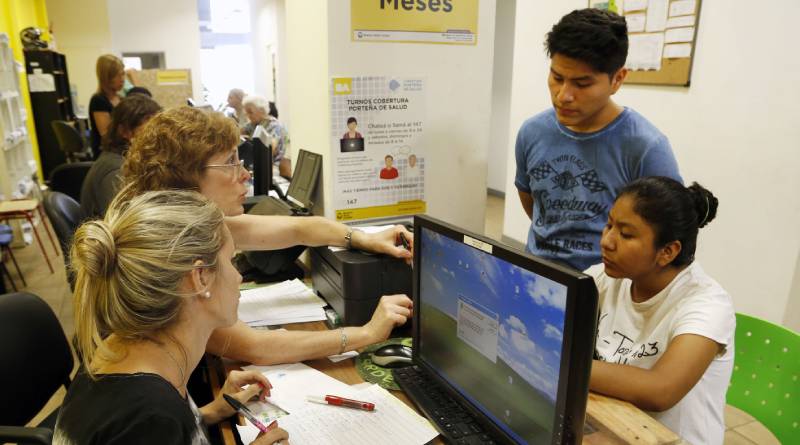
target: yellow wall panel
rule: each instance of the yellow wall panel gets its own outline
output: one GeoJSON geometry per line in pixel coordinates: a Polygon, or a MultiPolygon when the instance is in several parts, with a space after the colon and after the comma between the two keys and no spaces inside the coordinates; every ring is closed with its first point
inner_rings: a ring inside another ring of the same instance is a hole
{"type": "MultiPolygon", "coordinates": [[[[49,39],[48,29],[49,25],[44,0],[0,0],[0,32],[8,34],[15,60],[24,66],[24,56],[18,32],[27,27],[32,26],[40,28],[44,33],[45,39],[49,39]]],[[[41,166],[33,116],[28,89],[27,77],[24,70],[19,75],[21,93],[27,113],[27,129],[33,150],[33,155],[39,167],[39,174],[41,178],[41,166]]]]}

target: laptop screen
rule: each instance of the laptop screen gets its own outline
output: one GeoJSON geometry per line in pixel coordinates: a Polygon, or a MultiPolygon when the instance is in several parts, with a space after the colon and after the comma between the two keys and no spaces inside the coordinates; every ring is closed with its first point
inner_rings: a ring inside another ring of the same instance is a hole
{"type": "Polygon", "coordinates": [[[419,359],[517,443],[551,443],[556,425],[557,407],[568,291],[568,286],[549,279],[524,267],[529,258],[520,256],[524,261],[515,261],[509,250],[502,257],[494,256],[498,249],[490,244],[466,237],[455,239],[422,225],[416,240],[418,251],[418,298],[415,309],[418,313],[418,341],[415,345],[419,359]]]}

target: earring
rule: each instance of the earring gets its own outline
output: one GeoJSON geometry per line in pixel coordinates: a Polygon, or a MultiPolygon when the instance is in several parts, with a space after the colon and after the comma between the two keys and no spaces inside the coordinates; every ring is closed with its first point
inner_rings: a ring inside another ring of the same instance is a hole
{"type": "Polygon", "coordinates": [[[211,294],[210,291],[205,291],[205,294],[204,292],[203,297],[207,298],[211,298],[211,294]]]}

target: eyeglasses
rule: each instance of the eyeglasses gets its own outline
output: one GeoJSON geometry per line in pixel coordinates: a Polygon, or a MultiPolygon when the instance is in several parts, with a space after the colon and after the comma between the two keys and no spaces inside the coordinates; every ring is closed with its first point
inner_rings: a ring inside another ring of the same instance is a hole
{"type": "Polygon", "coordinates": [[[227,170],[231,176],[231,180],[234,182],[240,177],[241,173],[244,169],[244,161],[238,158],[238,151],[229,158],[228,163],[222,164],[208,164],[204,167],[209,168],[222,168],[227,170]]]}

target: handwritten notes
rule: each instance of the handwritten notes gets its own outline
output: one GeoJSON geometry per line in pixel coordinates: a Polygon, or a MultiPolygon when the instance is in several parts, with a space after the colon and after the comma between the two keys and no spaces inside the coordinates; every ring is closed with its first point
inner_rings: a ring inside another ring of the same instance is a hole
{"type": "MultiPolygon", "coordinates": [[[[355,393],[354,398],[375,403],[376,410],[371,412],[305,402],[307,403],[289,414],[280,418],[277,424],[289,433],[289,442],[295,445],[339,444],[360,445],[371,445],[376,443],[393,445],[424,444],[439,435],[429,422],[378,385],[371,385],[362,390],[349,389],[355,393]]],[[[260,433],[254,426],[248,423],[244,426],[237,426],[242,442],[249,443],[260,433]]]]}

